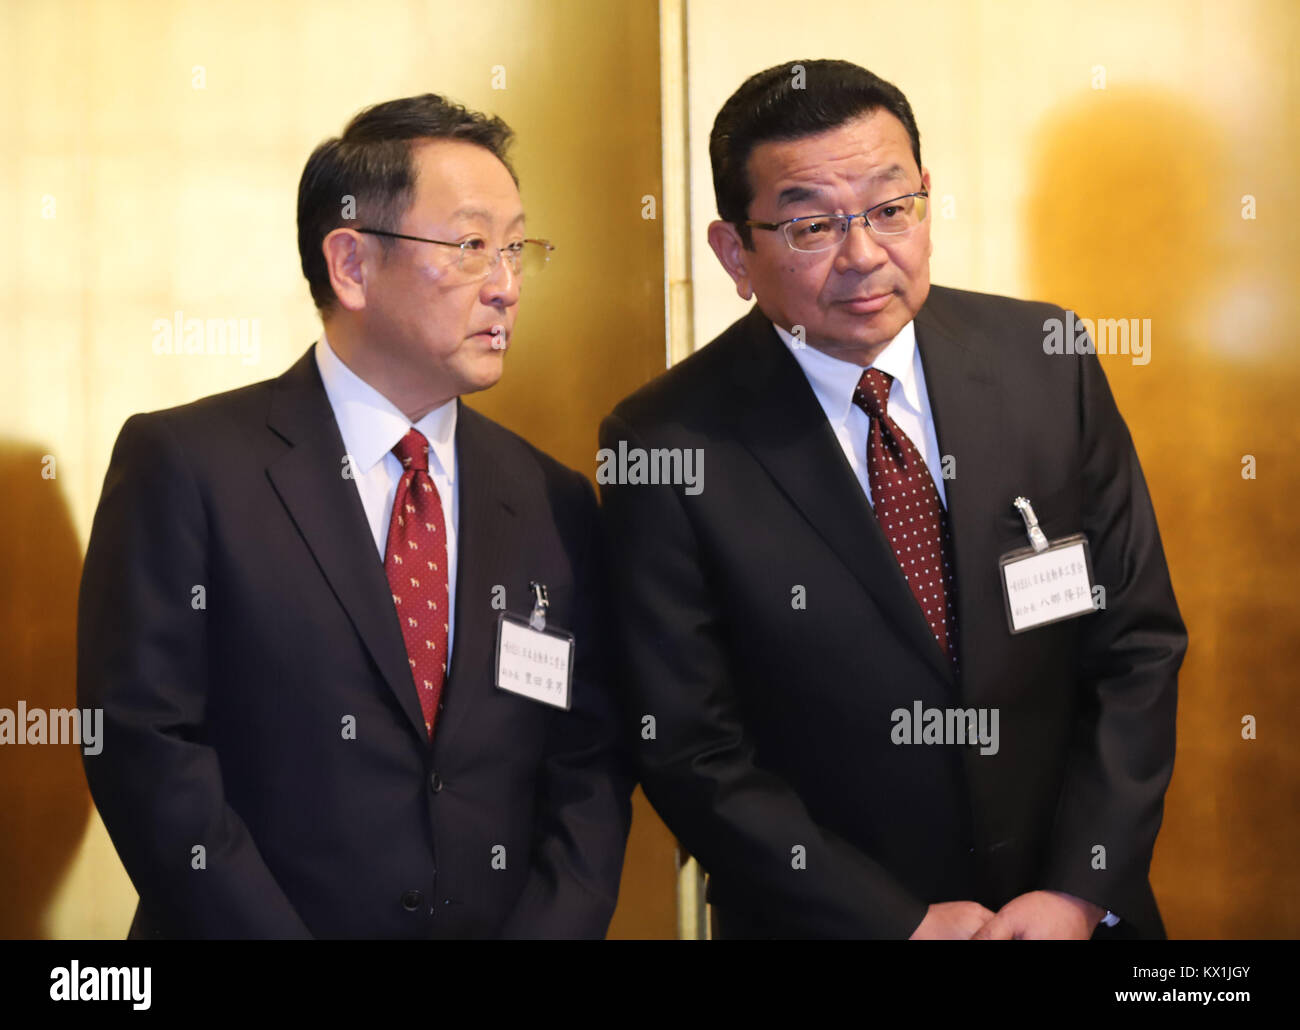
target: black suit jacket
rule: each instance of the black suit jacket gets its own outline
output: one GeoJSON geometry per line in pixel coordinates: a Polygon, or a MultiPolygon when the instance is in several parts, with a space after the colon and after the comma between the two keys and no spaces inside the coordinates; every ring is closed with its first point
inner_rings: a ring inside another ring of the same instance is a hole
{"type": "Polygon", "coordinates": [[[92,794],[140,898],[131,936],[276,937],[380,937],[603,936],[614,908],[630,813],[630,782],[621,767],[606,670],[595,496],[586,480],[463,404],[455,431],[460,495],[455,633],[442,713],[429,746],[394,604],[354,481],[344,476],[344,445],[310,350],[280,378],[127,421],[116,443],[88,547],[79,597],[78,704],[105,709],[103,753],[83,759],[92,794]],[[495,689],[496,586],[504,587],[509,611],[530,611],[529,580],[549,586],[550,620],[577,635],[572,711],[562,711],[495,689]]]}
{"type": "Polygon", "coordinates": [[[1147,875],[1174,755],[1176,673],[1187,645],[1137,456],[1096,357],[1043,354],[1044,319],[1065,316],[1057,307],[934,287],[914,321],[941,452],[956,460],[945,486],[955,553],[961,665],[959,682],[935,642],[804,373],[757,307],[704,348],[619,404],[602,426],[603,447],[692,448],[703,453],[703,489],[691,495],[681,486],[601,485],[616,599],[620,610],[631,720],[646,794],[710,876],[710,892],[723,932],[736,935],[907,937],[933,902],[975,899],[993,908],[1032,888],[1067,891],[1116,912],[1128,933],[1164,934],[1147,875]],[[1086,532],[1106,609],[1013,636],[1007,626],[998,571],[998,555],[1028,543],[1012,498],[1028,495],[1049,537],[1086,532]],[[1001,750],[989,756],[972,747],[892,744],[893,710],[925,706],[998,708],[1001,750]]]}

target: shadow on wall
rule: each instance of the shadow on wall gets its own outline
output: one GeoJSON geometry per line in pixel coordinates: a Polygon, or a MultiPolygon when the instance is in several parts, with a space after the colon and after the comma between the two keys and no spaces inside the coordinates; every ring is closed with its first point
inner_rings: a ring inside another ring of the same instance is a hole
{"type": "MultiPolygon", "coordinates": [[[[1272,218],[1254,217],[1249,194],[1261,184],[1260,155],[1228,141],[1262,129],[1238,124],[1230,134],[1187,100],[1158,91],[1119,89],[1093,92],[1050,113],[1039,132],[1025,209],[1026,277],[1033,297],[1061,304],[1094,321],[1125,320],[1144,335],[1145,354],[1097,351],[1134,440],[1156,510],[1171,574],[1191,643],[1180,677],[1177,757],[1151,878],[1171,937],[1288,937],[1300,932],[1294,854],[1300,842],[1294,813],[1300,801],[1300,762],[1287,752],[1296,724],[1292,682],[1300,660],[1293,596],[1300,532],[1293,512],[1300,499],[1300,471],[1292,457],[1300,439],[1294,408],[1300,392],[1300,370],[1294,340],[1300,258],[1282,239],[1283,203],[1272,199],[1272,218]],[[1243,716],[1258,720],[1258,740],[1243,739],[1243,716]]],[[[1117,322],[1106,345],[1117,350],[1123,341],[1117,322]]]]}
{"type": "MultiPolygon", "coordinates": [[[[58,479],[42,477],[46,453],[29,443],[0,443],[0,481],[5,482],[5,503],[0,506],[0,637],[6,644],[0,706],[13,714],[15,731],[19,701],[24,701],[28,711],[75,708],[76,605],[82,560],[75,530],[58,479]]],[[[88,824],[92,803],[83,770],[81,748],[72,744],[8,744],[0,745],[0,924],[1,938],[37,938],[49,936],[44,915],[78,848],[88,824]]]]}

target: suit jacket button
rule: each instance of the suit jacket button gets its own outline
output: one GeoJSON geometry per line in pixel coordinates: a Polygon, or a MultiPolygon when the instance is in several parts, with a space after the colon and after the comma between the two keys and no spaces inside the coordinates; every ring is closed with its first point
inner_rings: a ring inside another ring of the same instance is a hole
{"type": "Polygon", "coordinates": [[[443,786],[443,782],[439,774],[436,771],[430,774],[430,788],[434,794],[440,792],[443,786]]]}
{"type": "Polygon", "coordinates": [[[423,896],[421,891],[417,890],[409,890],[402,895],[401,902],[405,910],[410,911],[415,911],[420,907],[423,896]]]}

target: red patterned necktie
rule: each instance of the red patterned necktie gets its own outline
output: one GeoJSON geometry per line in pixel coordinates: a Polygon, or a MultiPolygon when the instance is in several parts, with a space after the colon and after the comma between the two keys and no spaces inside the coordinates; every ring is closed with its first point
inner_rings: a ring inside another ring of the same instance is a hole
{"type": "Polygon", "coordinates": [[[947,518],[934,482],[916,446],[888,415],[887,406],[892,376],[871,367],[863,372],[852,400],[867,413],[871,421],[867,452],[869,480],[875,514],[912,592],[938,644],[957,668],[955,596],[952,550],[947,518]]]}
{"type": "Polygon", "coordinates": [[[441,498],[428,472],[428,441],[412,427],[392,450],[404,468],[396,492],[385,551],[385,567],[428,734],[432,737],[445,678],[448,631],[448,585],[446,565],[446,530],[441,498]]]}

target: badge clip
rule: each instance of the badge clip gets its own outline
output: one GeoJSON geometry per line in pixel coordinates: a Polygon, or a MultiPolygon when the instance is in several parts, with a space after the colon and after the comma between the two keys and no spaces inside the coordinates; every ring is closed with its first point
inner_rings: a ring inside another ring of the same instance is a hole
{"type": "Polygon", "coordinates": [[[1013,506],[1018,509],[1024,521],[1029,540],[1035,552],[1045,551],[1049,545],[1047,538],[1041,529],[1031,503],[1026,497],[1018,496],[1012,502],[1013,506]]]}
{"type": "Polygon", "coordinates": [[[549,606],[549,602],[546,585],[542,583],[530,581],[529,585],[534,597],[534,605],[529,620],[529,627],[539,632],[545,630],[546,622],[546,611],[549,606]]]}

